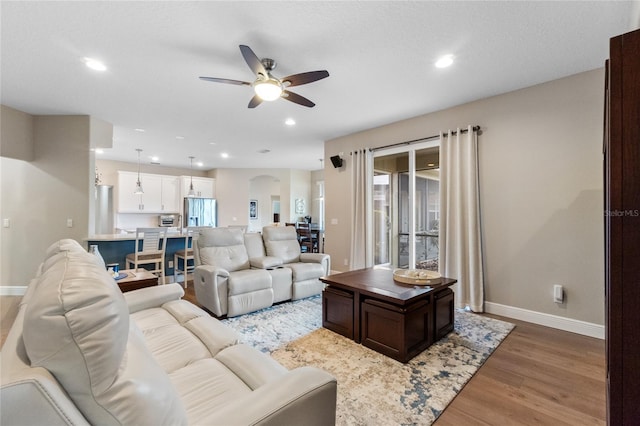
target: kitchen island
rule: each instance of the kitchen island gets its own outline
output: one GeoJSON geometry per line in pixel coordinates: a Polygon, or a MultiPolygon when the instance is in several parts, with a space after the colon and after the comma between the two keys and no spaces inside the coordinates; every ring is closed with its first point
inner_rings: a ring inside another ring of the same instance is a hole
{"type": "MultiPolygon", "coordinates": [[[[92,245],[97,245],[98,249],[106,264],[110,264],[117,263],[122,271],[129,268],[126,264],[126,255],[135,252],[135,233],[120,233],[118,234],[105,234],[93,235],[86,239],[86,245],[87,249],[92,245]]],[[[165,277],[173,277],[173,264],[174,254],[179,250],[184,250],[186,234],[176,230],[167,232],[167,242],[165,252],[165,277]]]]}

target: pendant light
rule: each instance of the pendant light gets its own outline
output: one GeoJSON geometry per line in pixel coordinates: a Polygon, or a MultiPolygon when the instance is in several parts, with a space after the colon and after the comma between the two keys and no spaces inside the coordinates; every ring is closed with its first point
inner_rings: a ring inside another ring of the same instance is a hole
{"type": "Polygon", "coordinates": [[[193,185],[193,161],[194,157],[192,156],[190,156],[190,164],[191,172],[190,181],[190,185],[189,190],[187,194],[187,197],[195,197],[196,195],[193,185]]]}
{"type": "Polygon", "coordinates": [[[139,195],[144,193],[143,189],[141,185],[140,176],[140,154],[143,150],[139,148],[135,150],[138,152],[138,173],[136,186],[134,191],[134,195],[135,194],[139,195]]]}

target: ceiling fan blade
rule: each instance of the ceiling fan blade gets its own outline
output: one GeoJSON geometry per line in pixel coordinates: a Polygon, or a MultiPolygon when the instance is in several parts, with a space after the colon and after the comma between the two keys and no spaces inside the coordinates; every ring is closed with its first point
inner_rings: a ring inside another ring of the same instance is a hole
{"type": "Polygon", "coordinates": [[[288,87],[296,86],[305,84],[309,83],[328,77],[329,75],[328,71],[324,70],[319,71],[314,71],[297,74],[291,75],[280,80],[284,83],[289,82],[288,87]]]}
{"type": "Polygon", "coordinates": [[[283,92],[282,98],[295,103],[308,107],[314,107],[315,103],[304,97],[295,93],[285,90],[283,92]]]}
{"type": "Polygon", "coordinates": [[[248,105],[248,108],[254,108],[261,104],[264,101],[257,95],[255,95],[250,101],[248,105]]]}
{"type": "Polygon", "coordinates": [[[255,54],[249,46],[244,45],[240,45],[239,47],[241,51],[243,57],[250,68],[256,75],[262,74],[265,77],[269,76],[264,66],[260,60],[255,54]]]}
{"type": "Polygon", "coordinates": [[[207,81],[223,83],[237,85],[251,85],[251,83],[247,82],[229,79],[220,78],[208,77],[202,77],[201,75],[200,79],[203,80],[207,81]]]}

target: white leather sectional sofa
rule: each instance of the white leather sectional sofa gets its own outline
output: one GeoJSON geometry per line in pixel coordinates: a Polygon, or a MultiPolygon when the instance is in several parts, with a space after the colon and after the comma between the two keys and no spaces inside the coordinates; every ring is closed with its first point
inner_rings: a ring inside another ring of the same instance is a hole
{"type": "Polygon", "coordinates": [[[256,233],[244,233],[238,228],[211,228],[202,230],[193,246],[196,266],[194,272],[194,284],[196,297],[199,303],[218,317],[225,316],[232,317],[261,309],[281,301],[301,299],[316,294],[320,294],[324,286],[319,278],[328,275],[330,271],[330,256],[322,253],[301,253],[295,227],[268,226],[263,228],[262,234],[256,233]]]}
{"type": "Polygon", "coordinates": [[[32,280],[1,352],[0,425],[270,425],[331,425],[335,423],[336,381],[330,374],[316,368],[305,367],[289,371],[268,356],[251,347],[239,343],[236,333],[196,306],[182,299],[184,289],[177,284],[147,288],[123,294],[98,259],[72,240],[62,240],[51,246],[36,278],[32,280]]]}

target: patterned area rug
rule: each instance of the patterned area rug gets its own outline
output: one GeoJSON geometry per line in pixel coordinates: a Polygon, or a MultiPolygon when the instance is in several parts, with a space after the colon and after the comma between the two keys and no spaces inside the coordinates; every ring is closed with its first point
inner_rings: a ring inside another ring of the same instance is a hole
{"type": "Polygon", "coordinates": [[[242,341],[264,352],[270,352],[313,331],[322,327],[322,300],[320,294],[308,298],[280,304],[244,315],[222,320],[228,326],[234,329],[243,336],[242,341]]]}
{"type": "Polygon", "coordinates": [[[258,312],[224,321],[244,336],[243,340],[265,352],[271,352],[271,356],[289,369],[307,365],[319,367],[334,375],[338,382],[337,425],[386,425],[403,424],[430,425],[440,414],[506,336],[514,328],[513,324],[462,311],[456,311],[455,330],[406,364],[396,361],[321,327],[321,300],[319,296],[265,309],[258,312]]]}

